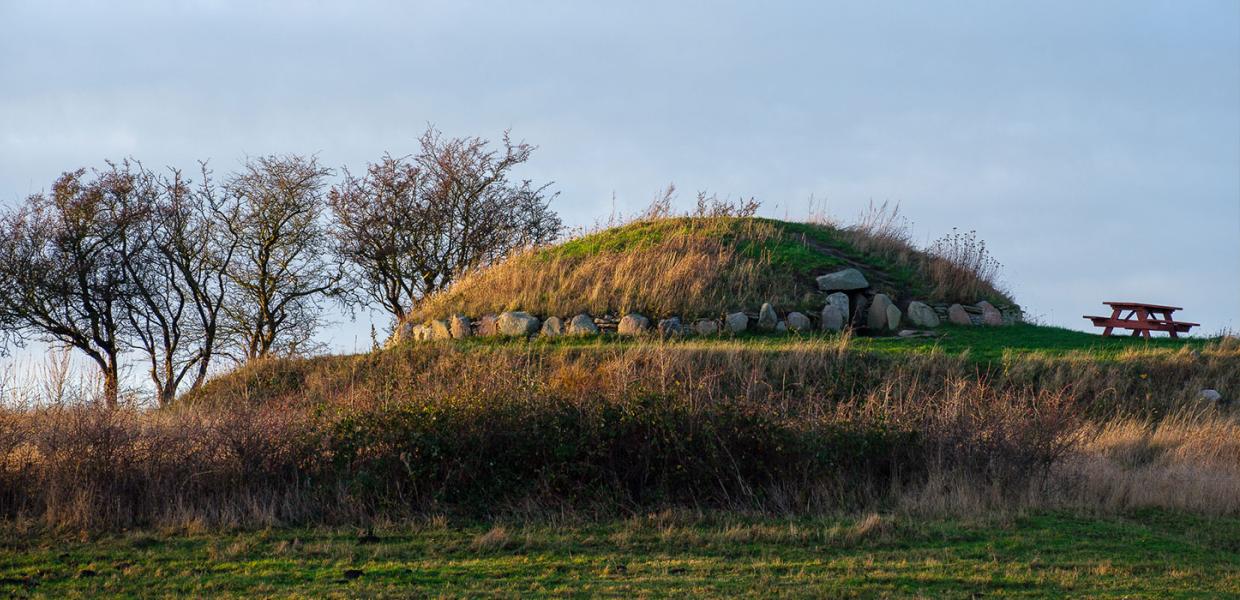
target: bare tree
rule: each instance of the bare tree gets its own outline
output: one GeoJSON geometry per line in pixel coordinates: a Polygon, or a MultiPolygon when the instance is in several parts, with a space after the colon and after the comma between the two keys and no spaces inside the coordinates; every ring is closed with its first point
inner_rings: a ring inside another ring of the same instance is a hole
{"type": "Polygon", "coordinates": [[[238,362],[279,354],[293,354],[311,351],[310,340],[323,321],[322,303],[329,297],[339,293],[337,287],[343,275],[333,256],[330,240],[323,222],[325,179],[332,173],[318,165],[316,158],[290,155],[248,159],[241,172],[232,176],[226,186],[226,198],[212,209],[223,228],[224,246],[236,249],[226,271],[229,291],[224,303],[223,330],[232,342],[229,354],[238,362]]]}
{"type": "Polygon", "coordinates": [[[0,322],[5,326],[5,342],[21,346],[29,339],[70,346],[84,352],[98,367],[102,377],[104,400],[113,407],[118,401],[120,360],[126,324],[124,309],[130,288],[125,268],[132,247],[126,241],[144,216],[129,200],[134,191],[132,180],[105,172],[88,181],[85,168],[63,174],[54,184],[50,195],[34,194],[22,205],[0,217],[0,322]]]}
{"type": "Polygon", "coordinates": [[[201,165],[201,181],[196,187],[174,168],[164,177],[145,169],[140,163],[126,161],[112,167],[111,177],[131,180],[134,193],[129,197],[136,212],[144,216],[127,240],[129,247],[124,254],[130,257],[124,264],[130,291],[125,297],[125,316],[129,325],[125,343],[145,357],[158,402],[161,406],[171,403],[188,377],[191,390],[205,382],[216,347],[220,320],[227,288],[225,276],[235,250],[236,241],[222,235],[222,227],[211,209],[219,204],[206,164],[201,165]]]}
{"type": "Polygon", "coordinates": [[[506,131],[500,149],[493,149],[482,138],[443,138],[440,132],[430,127],[422,137],[419,154],[398,158],[386,155],[358,178],[345,171],[344,181],[329,192],[329,203],[334,215],[333,232],[337,254],[348,264],[349,287],[362,296],[377,302],[399,320],[423,298],[448,285],[461,273],[494,261],[519,248],[552,241],[562,229],[561,221],[549,207],[548,185],[536,186],[529,181],[511,182],[510,170],[528,160],[535,147],[511,141],[506,131]]]}

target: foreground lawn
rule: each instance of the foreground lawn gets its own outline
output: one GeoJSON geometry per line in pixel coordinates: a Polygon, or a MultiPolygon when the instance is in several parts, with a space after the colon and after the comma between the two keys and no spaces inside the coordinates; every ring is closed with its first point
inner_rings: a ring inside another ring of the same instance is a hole
{"type": "Polygon", "coordinates": [[[181,596],[422,597],[476,595],[511,597],[601,595],[627,597],[637,596],[974,597],[978,595],[1026,597],[1212,597],[1240,595],[1240,518],[1214,519],[1149,511],[1120,517],[1088,517],[1048,514],[993,521],[917,521],[874,518],[851,520],[750,520],[713,517],[702,519],[655,517],[595,525],[549,526],[451,526],[440,523],[376,531],[376,539],[362,538],[353,530],[291,529],[219,533],[127,533],[88,540],[8,531],[0,537],[0,595],[20,597],[181,596]]]}

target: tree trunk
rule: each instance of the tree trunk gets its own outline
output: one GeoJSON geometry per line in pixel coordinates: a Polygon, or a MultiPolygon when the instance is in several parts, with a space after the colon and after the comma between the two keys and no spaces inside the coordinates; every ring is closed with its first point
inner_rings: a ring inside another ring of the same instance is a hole
{"type": "Polygon", "coordinates": [[[103,375],[104,380],[103,397],[105,403],[108,408],[115,408],[118,406],[119,390],[119,385],[117,369],[114,363],[110,367],[105,369],[103,375]]]}
{"type": "Polygon", "coordinates": [[[162,408],[169,406],[175,399],[175,388],[166,385],[164,389],[159,390],[157,399],[159,407],[162,408]]]}

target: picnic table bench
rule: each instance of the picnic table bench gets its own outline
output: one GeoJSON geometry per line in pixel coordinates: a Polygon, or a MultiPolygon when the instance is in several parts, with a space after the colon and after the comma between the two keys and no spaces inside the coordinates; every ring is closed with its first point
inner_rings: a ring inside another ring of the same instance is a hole
{"type": "Polygon", "coordinates": [[[1200,324],[1174,320],[1171,314],[1183,308],[1179,307],[1133,302],[1109,302],[1103,302],[1113,309],[1110,317],[1085,315],[1084,318],[1090,319],[1096,327],[1104,327],[1103,337],[1110,336],[1114,328],[1122,328],[1132,330],[1132,337],[1141,336],[1149,340],[1151,331],[1164,331],[1169,333],[1171,338],[1178,338],[1178,333],[1186,333],[1200,324]]]}

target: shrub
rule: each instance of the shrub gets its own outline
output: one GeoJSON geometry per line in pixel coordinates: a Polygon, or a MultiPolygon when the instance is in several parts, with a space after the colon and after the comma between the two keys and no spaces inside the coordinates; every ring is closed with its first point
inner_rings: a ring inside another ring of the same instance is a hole
{"type": "Polygon", "coordinates": [[[928,276],[933,287],[932,296],[945,301],[962,302],[973,302],[980,298],[994,299],[999,288],[996,282],[1003,266],[988,252],[985,241],[979,239],[974,230],[964,234],[954,228],[951,233],[934,242],[928,250],[928,276]]]}

